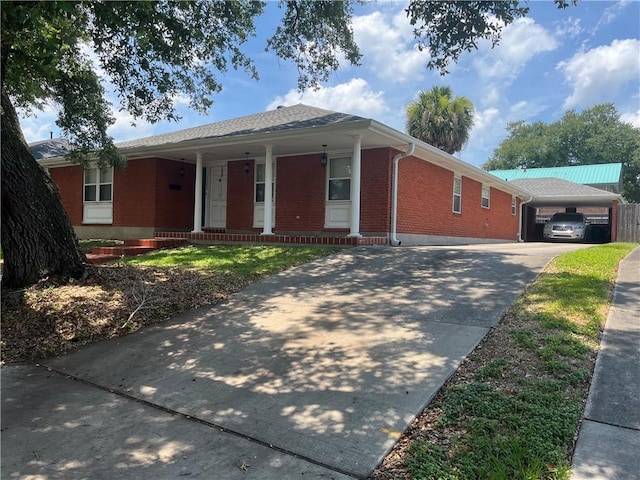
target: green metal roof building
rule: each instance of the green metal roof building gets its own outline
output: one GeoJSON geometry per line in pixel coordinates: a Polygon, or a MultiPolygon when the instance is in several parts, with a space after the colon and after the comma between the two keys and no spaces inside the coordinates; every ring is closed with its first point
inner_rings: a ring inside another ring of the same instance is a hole
{"type": "Polygon", "coordinates": [[[538,168],[522,168],[507,170],[493,170],[489,172],[495,176],[507,181],[525,179],[532,179],[555,178],[593,187],[615,193],[620,193],[622,189],[622,163],[611,163],[607,164],[602,164],[558,167],[538,168]]]}

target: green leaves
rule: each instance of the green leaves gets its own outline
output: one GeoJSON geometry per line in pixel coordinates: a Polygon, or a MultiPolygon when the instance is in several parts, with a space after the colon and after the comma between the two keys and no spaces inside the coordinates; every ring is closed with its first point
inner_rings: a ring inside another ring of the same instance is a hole
{"type": "MultiPolygon", "coordinates": [[[[118,163],[122,162],[105,130],[114,122],[99,75],[104,75],[117,93],[122,108],[133,116],[153,123],[164,119],[179,120],[175,106],[177,99],[188,99],[190,108],[203,113],[213,104],[212,95],[223,89],[217,75],[231,68],[244,70],[253,78],[259,78],[252,60],[240,48],[255,32],[255,18],[263,13],[265,2],[253,0],[213,1],[208,0],[115,2],[86,0],[77,2],[4,2],[2,10],[2,87],[22,109],[40,108],[52,100],[60,109],[58,124],[75,148],[72,159],[85,162],[93,151],[99,151],[98,160],[118,163]]],[[[316,85],[338,68],[341,57],[356,65],[360,58],[351,27],[352,8],[349,2],[300,0],[280,3],[285,12],[282,23],[266,46],[283,59],[292,60],[298,68],[300,89],[316,85]]]]}
{"type": "Polygon", "coordinates": [[[407,118],[406,127],[407,133],[451,154],[462,149],[468,138],[469,132],[473,124],[474,104],[465,97],[459,97],[453,98],[453,93],[450,87],[444,86],[435,86],[429,91],[420,91],[416,100],[412,101],[407,108],[407,118]]]}
{"type": "MultiPolygon", "coordinates": [[[[419,50],[428,50],[430,57],[427,66],[431,69],[438,69],[442,75],[448,74],[447,67],[451,62],[456,62],[462,53],[477,49],[479,40],[489,40],[494,48],[501,40],[500,31],[518,18],[525,17],[530,9],[519,0],[497,1],[468,1],[464,0],[452,1],[411,0],[405,11],[414,30],[419,50]]],[[[552,0],[560,8],[565,8],[570,4],[576,5],[578,0],[552,0]]]]}
{"type": "Polygon", "coordinates": [[[623,162],[623,193],[628,202],[640,201],[640,129],[621,121],[618,112],[610,102],[596,105],[579,113],[572,110],[567,111],[560,120],[550,124],[536,122],[529,124],[523,121],[510,123],[507,128],[509,135],[494,151],[491,159],[482,166],[485,170],[525,167],[531,168],[612,163],[623,162]]]}
{"type": "Polygon", "coordinates": [[[319,82],[326,81],[329,74],[339,68],[339,57],[342,53],[351,64],[358,66],[361,56],[353,37],[351,22],[353,11],[349,2],[338,0],[325,1],[305,0],[281,2],[280,5],[286,7],[281,26],[277,28],[275,34],[267,41],[267,50],[273,51],[278,57],[293,61],[299,71],[298,85],[301,90],[311,87],[317,87],[319,82]]]}

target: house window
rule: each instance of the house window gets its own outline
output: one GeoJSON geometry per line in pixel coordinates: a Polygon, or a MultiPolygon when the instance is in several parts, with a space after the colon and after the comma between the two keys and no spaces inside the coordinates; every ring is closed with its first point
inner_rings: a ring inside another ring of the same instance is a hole
{"type": "Polygon", "coordinates": [[[113,167],[109,167],[107,168],[86,168],[84,174],[84,202],[112,202],[113,172],[113,167]]]}
{"type": "Polygon", "coordinates": [[[91,167],[84,170],[83,193],[84,201],[83,210],[83,223],[88,224],[111,224],[113,220],[113,167],[101,168],[91,167]]]}
{"type": "Polygon", "coordinates": [[[482,208],[489,208],[490,206],[490,187],[488,187],[482,186],[482,193],[481,204],[482,208]]]}
{"type": "MultiPolygon", "coordinates": [[[[265,168],[265,164],[264,163],[260,164],[256,164],[255,185],[255,203],[264,203],[265,189],[265,181],[266,177],[265,168]]],[[[275,181],[276,171],[275,164],[274,162],[272,172],[272,201],[275,201],[275,181]]]]}
{"type": "Polygon", "coordinates": [[[512,196],[511,208],[511,212],[512,216],[515,216],[517,212],[517,200],[516,196],[512,196]]]}
{"type": "Polygon", "coordinates": [[[460,177],[454,177],[453,184],[453,213],[461,213],[461,193],[462,183],[460,177]]]}
{"type": "Polygon", "coordinates": [[[331,158],[329,162],[328,198],[329,201],[350,201],[351,177],[351,157],[340,157],[338,158],[331,158]]]}

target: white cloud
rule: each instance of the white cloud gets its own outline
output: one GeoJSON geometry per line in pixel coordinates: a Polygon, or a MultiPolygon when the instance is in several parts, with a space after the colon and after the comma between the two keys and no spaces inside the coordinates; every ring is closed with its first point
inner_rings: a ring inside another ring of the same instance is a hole
{"type": "Polygon", "coordinates": [[[543,27],[530,18],[521,18],[504,28],[500,44],[491,50],[488,46],[488,42],[484,42],[481,54],[474,63],[477,70],[482,77],[502,80],[508,83],[514,79],[531,59],[541,53],[551,51],[557,48],[558,44],[552,35],[543,27]]]}
{"type": "Polygon", "coordinates": [[[628,123],[632,125],[637,128],[640,128],[640,109],[639,109],[635,112],[625,113],[621,114],[620,118],[623,122],[628,123]]]}
{"type": "Polygon", "coordinates": [[[572,38],[578,36],[584,32],[584,30],[581,25],[581,19],[572,17],[561,20],[555,23],[555,35],[558,37],[567,37],[572,38]]]}
{"type": "Polygon", "coordinates": [[[57,111],[52,105],[45,105],[43,110],[34,110],[29,116],[18,111],[19,122],[24,136],[28,143],[49,139],[52,133],[54,138],[60,137],[61,133],[59,128],[55,123],[57,116],[57,111]]]}
{"type": "Polygon", "coordinates": [[[156,125],[145,122],[141,120],[135,120],[132,115],[125,111],[112,111],[112,114],[116,122],[107,129],[108,134],[113,137],[115,143],[117,143],[129,140],[143,138],[155,134],[156,125]]]}
{"type": "Polygon", "coordinates": [[[623,11],[631,2],[628,0],[620,0],[622,1],[615,2],[612,6],[605,9],[601,17],[592,32],[594,34],[602,27],[609,24],[621,15],[623,11]]]}
{"type": "Polygon", "coordinates": [[[500,115],[500,111],[496,107],[491,107],[484,110],[476,110],[474,116],[474,125],[472,131],[474,134],[478,134],[495,124],[500,115]]]}
{"type": "Polygon", "coordinates": [[[293,89],[284,95],[276,97],[267,107],[269,111],[280,105],[288,106],[303,103],[330,110],[350,113],[367,117],[376,117],[387,111],[388,107],[384,100],[382,92],[374,92],[363,78],[355,78],[346,83],[339,84],[333,87],[321,87],[316,90],[309,90],[302,92],[293,89]]]}
{"type": "Polygon", "coordinates": [[[632,81],[638,82],[640,75],[640,41],[635,39],[626,39],[624,40],[614,40],[611,44],[598,47],[585,52],[579,52],[570,59],[559,63],[556,68],[564,74],[566,81],[574,88],[572,93],[565,101],[563,106],[567,109],[579,106],[587,106],[605,100],[609,100],[614,97],[623,86],[632,81]]]}
{"type": "Polygon", "coordinates": [[[426,67],[429,57],[427,51],[418,51],[411,27],[402,9],[392,18],[387,18],[379,10],[368,15],[354,17],[353,26],[355,39],[360,48],[363,55],[363,64],[378,76],[383,79],[400,82],[404,82],[423,78],[426,71],[426,67]]]}

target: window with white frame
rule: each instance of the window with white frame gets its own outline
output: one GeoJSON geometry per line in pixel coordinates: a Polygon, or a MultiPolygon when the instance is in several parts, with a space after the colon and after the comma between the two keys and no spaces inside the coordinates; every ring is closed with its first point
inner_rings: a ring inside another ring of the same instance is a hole
{"type": "Polygon", "coordinates": [[[490,206],[490,187],[486,186],[482,186],[482,193],[481,204],[482,208],[489,208],[490,206]]]}
{"type": "Polygon", "coordinates": [[[512,216],[515,216],[517,212],[517,198],[514,194],[514,196],[512,196],[511,208],[511,212],[512,216]]]}
{"type": "Polygon", "coordinates": [[[454,213],[461,213],[461,203],[462,195],[461,191],[462,187],[462,182],[460,177],[454,177],[453,182],[453,209],[452,209],[454,213]]]}
{"type": "Polygon", "coordinates": [[[84,202],[112,202],[113,175],[113,167],[99,168],[86,168],[84,172],[84,202]]]}
{"type": "MultiPolygon", "coordinates": [[[[265,164],[263,163],[256,163],[255,186],[255,203],[264,203],[265,191],[265,179],[266,181],[265,164]]],[[[272,201],[275,201],[275,180],[276,174],[275,163],[272,170],[272,201]]]]}
{"type": "Polygon", "coordinates": [[[328,196],[329,201],[350,201],[351,179],[351,157],[338,157],[336,158],[330,158],[329,163],[328,196]]]}

